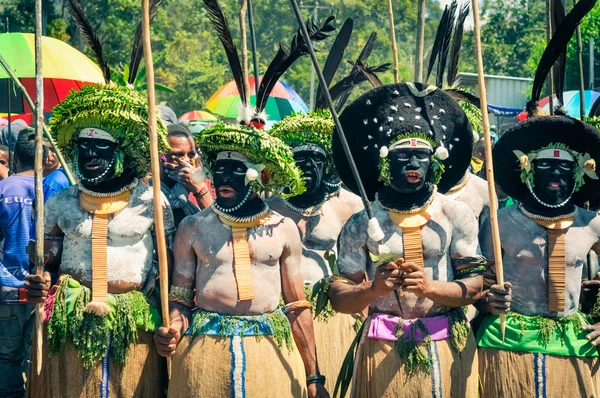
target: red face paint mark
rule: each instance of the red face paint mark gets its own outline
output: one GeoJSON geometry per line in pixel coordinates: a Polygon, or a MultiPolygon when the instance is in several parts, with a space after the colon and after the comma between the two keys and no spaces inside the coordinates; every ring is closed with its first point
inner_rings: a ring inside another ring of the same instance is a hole
{"type": "Polygon", "coordinates": [[[411,139],[410,142],[410,146],[412,147],[416,147],[417,145],[417,140],[415,139],[411,139]]]}
{"type": "Polygon", "coordinates": [[[560,158],[560,151],[558,150],[554,150],[554,157],[556,158],[560,158]]]}

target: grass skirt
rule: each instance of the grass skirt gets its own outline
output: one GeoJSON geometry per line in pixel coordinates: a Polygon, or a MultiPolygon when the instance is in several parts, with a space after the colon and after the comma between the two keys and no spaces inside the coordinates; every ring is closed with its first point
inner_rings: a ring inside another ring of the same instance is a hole
{"type": "Polygon", "coordinates": [[[419,349],[427,352],[431,367],[430,374],[420,371],[411,376],[397,354],[395,347],[395,342],[368,338],[369,324],[366,324],[355,360],[351,397],[356,398],[376,398],[404,396],[409,397],[478,397],[478,391],[476,343],[473,334],[469,332],[464,350],[459,353],[452,348],[450,338],[432,342],[429,349],[423,344],[419,345],[419,349]]]}
{"type": "Polygon", "coordinates": [[[153,342],[152,333],[139,330],[137,344],[131,344],[125,364],[122,368],[106,357],[91,369],[85,369],[81,359],[72,345],[65,345],[58,354],[49,357],[46,324],[44,330],[43,361],[41,375],[37,376],[36,367],[35,349],[32,349],[32,358],[28,384],[28,396],[34,398],[76,398],[125,397],[148,398],[163,397],[166,386],[166,361],[158,355],[153,342]]]}

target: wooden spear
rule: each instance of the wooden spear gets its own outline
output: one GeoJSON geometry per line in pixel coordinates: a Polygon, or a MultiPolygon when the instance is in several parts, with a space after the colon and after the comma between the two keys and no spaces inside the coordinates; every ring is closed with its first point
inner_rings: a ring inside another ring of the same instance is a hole
{"type": "MultiPolygon", "coordinates": [[[[492,141],[491,137],[487,103],[487,95],[485,83],[481,42],[478,0],[472,0],[474,27],[475,50],[476,52],[478,77],[479,95],[482,113],[482,122],[484,131],[486,172],[490,202],[490,218],[495,262],[497,283],[503,287],[504,281],[503,263],[500,237],[497,213],[498,211],[498,203],[496,193],[493,168],[492,147],[492,141]]],[[[500,317],[502,338],[504,342],[505,332],[505,315],[501,313],[500,317]]]]}
{"type": "Polygon", "coordinates": [[[388,0],[388,9],[390,29],[390,35],[392,43],[393,61],[393,65],[394,81],[396,84],[399,83],[399,70],[398,52],[396,39],[395,32],[395,28],[393,12],[393,7],[392,0],[388,0]]]}
{"type": "MultiPolygon", "coordinates": [[[[582,47],[582,38],[580,26],[578,25],[576,29],[577,55],[578,62],[579,80],[580,104],[580,120],[584,121],[586,117],[585,89],[583,68],[582,47]]],[[[574,7],[577,3],[577,0],[573,0],[574,7]]]]}
{"type": "MultiPolygon", "coordinates": [[[[161,305],[161,310],[164,327],[170,329],[170,322],[168,298],[168,271],[167,250],[165,236],[163,212],[161,193],[160,170],[158,145],[155,91],[153,61],[150,36],[149,0],[142,0],[142,6],[143,44],[147,83],[149,128],[152,180],[155,226],[157,248],[159,267],[159,273],[161,305]]],[[[167,357],[167,368],[169,380],[171,376],[171,360],[167,357]]]]}
{"type": "MultiPolygon", "coordinates": [[[[37,121],[37,113],[36,106],[27,91],[4,58],[0,55],[0,65],[7,73],[10,79],[21,92],[35,116],[37,121]]],[[[65,161],[60,151],[45,125],[42,117],[42,126],[45,137],[50,143],[60,162],[71,185],[75,185],[76,182],[68,165],[65,161]]]]}
{"type": "MultiPolygon", "coordinates": [[[[245,95],[246,99],[243,99],[247,105],[250,105],[250,93],[248,76],[249,76],[248,60],[247,37],[246,20],[248,9],[248,0],[242,0],[239,16],[239,20],[241,37],[242,68],[243,76],[243,80],[245,95]]],[[[255,81],[255,88],[258,87],[258,81],[255,81]]],[[[258,92],[257,88],[255,92],[258,92]]]]}
{"type": "Polygon", "coordinates": [[[423,76],[424,41],[425,13],[425,0],[418,0],[418,11],[417,32],[416,45],[415,60],[414,81],[418,82],[422,82],[423,76]]]}
{"type": "MultiPolygon", "coordinates": [[[[35,253],[35,273],[42,276],[44,272],[43,266],[44,252],[44,215],[43,172],[44,161],[43,156],[43,125],[44,121],[43,104],[44,100],[43,85],[42,50],[42,0],[35,0],[35,58],[36,80],[36,137],[34,173],[35,177],[35,214],[36,218],[35,223],[36,232],[35,253]]],[[[35,313],[35,347],[36,367],[37,375],[41,375],[42,361],[43,309],[43,304],[36,304],[35,313]]]]}

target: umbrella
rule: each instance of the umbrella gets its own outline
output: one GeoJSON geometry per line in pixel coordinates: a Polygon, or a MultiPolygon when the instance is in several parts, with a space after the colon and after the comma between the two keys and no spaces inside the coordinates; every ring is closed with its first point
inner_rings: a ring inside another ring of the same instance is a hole
{"type": "MultiPolygon", "coordinates": [[[[580,90],[565,91],[563,95],[564,101],[564,109],[568,115],[575,118],[579,118],[580,114],[580,90]]],[[[586,116],[588,116],[592,106],[596,99],[600,97],[600,92],[590,90],[586,90],[584,93],[585,108],[586,116]]],[[[541,99],[537,104],[547,113],[549,113],[549,98],[548,96],[541,99]]],[[[527,118],[527,113],[524,111],[515,117],[522,121],[527,118]]],[[[557,102],[556,95],[553,95],[555,105],[557,102]]]]}
{"type": "Polygon", "coordinates": [[[203,111],[194,110],[184,114],[177,119],[181,122],[191,122],[195,121],[204,122],[212,122],[217,121],[217,118],[209,112],[203,111]]]}
{"type": "MultiPolygon", "coordinates": [[[[44,85],[44,111],[48,112],[66,97],[72,89],[80,90],[85,83],[104,83],[104,78],[98,66],[82,53],[62,41],[48,37],[42,37],[42,50],[44,85]]],[[[0,35],[0,53],[10,66],[31,97],[35,102],[35,68],[34,35],[25,33],[6,33],[0,35]]],[[[12,90],[8,90],[10,77],[4,69],[0,67],[0,112],[8,113],[8,96],[10,95],[10,113],[24,114],[32,112],[21,93],[12,85],[12,90]]]]}
{"type": "MultiPolygon", "coordinates": [[[[267,101],[265,111],[270,121],[274,121],[281,120],[285,117],[293,113],[308,112],[309,109],[299,95],[288,85],[280,80],[275,86],[270,97],[267,101]]],[[[234,81],[231,81],[219,89],[206,103],[206,108],[215,114],[231,119],[236,119],[238,111],[238,104],[240,100],[238,91],[234,81]]],[[[255,92],[254,77],[249,77],[250,92],[255,92]]],[[[256,106],[256,95],[250,95],[250,102],[252,106],[256,106]]]]}

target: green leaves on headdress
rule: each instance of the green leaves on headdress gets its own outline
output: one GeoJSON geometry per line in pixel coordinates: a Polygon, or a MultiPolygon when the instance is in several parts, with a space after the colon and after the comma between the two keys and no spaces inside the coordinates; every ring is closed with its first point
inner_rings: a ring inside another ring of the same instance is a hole
{"type": "MultiPolygon", "coordinates": [[[[50,124],[50,128],[55,139],[67,158],[76,161],[77,151],[77,140],[80,130],[87,127],[92,127],[104,130],[113,136],[119,144],[119,160],[121,167],[133,169],[138,179],[146,176],[150,171],[150,148],[148,128],[148,112],[147,99],[140,93],[127,88],[113,85],[89,85],[84,87],[78,92],[71,92],[64,101],[54,108],[50,124]]],[[[159,152],[163,153],[168,150],[167,129],[163,121],[157,118],[159,152]]]]}
{"type": "Polygon", "coordinates": [[[332,137],[335,127],[333,119],[330,113],[324,110],[316,110],[309,113],[304,113],[294,114],[285,118],[281,121],[273,126],[269,133],[274,136],[280,139],[292,148],[305,144],[314,144],[319,146],[324,149],[327,153],[331,153],[332,137]]]}
{"type": "Polygon", "coordinates": [[[301,171],[296,165],[290,148],[282,141],[261,130],[246,126],[219,123],[194,136],[203,153],[208,167],[212,169],[219,152],[228,151],[233,151],[241,153],[248,157],[253,163],[264,165],[269,178],[261,184],[257,181],[252,181],[253,186],[256,191],[276,192],[285,190],[285,196],[297,196],[305,191],[304,181],[301,171]]]}

